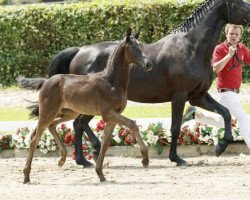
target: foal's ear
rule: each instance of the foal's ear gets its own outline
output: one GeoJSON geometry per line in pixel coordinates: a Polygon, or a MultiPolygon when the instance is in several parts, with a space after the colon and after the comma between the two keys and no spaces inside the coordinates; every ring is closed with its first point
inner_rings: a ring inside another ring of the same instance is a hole
{"type": "Polygon", "coordinates": [[[141,28],[139,28],[137,32],[138,33],[135,33],[134,37],[136,37],[134,38],[138,40],[140,35],[140,32],[141,28]]]}
{"type": "Polygon", "coordinates": [[[131,34],[132,30],[130,27],[127,29],[126,41],[128,42],[130,39],[131,34]]]}

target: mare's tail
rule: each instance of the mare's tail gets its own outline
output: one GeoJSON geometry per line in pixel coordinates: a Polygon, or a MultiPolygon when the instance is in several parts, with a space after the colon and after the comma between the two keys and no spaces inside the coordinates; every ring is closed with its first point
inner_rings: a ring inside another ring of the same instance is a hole
{"type": "Polygon", "coordinates": [[[19,87],[22,88],[32,90],[39,90],[45,82],[48,79],[42,78],[26,78],[22,76],[21,76],[17,78],[17,82],[19,87]]]}
{"type": "MultiPolygon", "coordinates": [[[[69,69],[70,63],[74,57],[80,49],[79,47],[71,47],[59,52],[54,58],[50,64],[48,68],[49,74],[48,73],[49,77],[50,77],[57,74],[67,74],[69,73],[69,69]]],[[[25,89],[38,90],[40,89],[47,79],[43,78],[30,78],[20,77],[17,79],[18,85],[18,86],[25,89]]]]}
{"type": "Polygon", "coordinates": [[[80,47],[69,47],[71,48],[66,48],[66,49],[58,53],[50,64],[48,68],[49,72],[49,77],[50,77],[57,74],[68,74],[69,72],[69,67],[72,60],[78,52],[80,49],[80,47]]]}

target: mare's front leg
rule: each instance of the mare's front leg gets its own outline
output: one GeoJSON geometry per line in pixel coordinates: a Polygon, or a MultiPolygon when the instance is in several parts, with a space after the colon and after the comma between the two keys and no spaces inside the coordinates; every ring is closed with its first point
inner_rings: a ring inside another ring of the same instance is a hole
{"type": "Polygon", "coordinates": [[[194,97],[194,98],[189,100],[189,101],[191,105],[200,107],[206,110],[220,114],[223,117],[225,125],[225,132],[224,136],[223,141],[217,144],[215,149],[216,155],[216,156],[220,156],[223,152],[224,153],[228,145],[228,143],[232,141],[233,139],[231,128],[231,115],[228,109],[222,105],[212,98],[210,94],[206,93],[204,96],[200,97],[194,97]]]}
{"type": "Polygon", "coordinates": [[[110,112],[107,118],[103,120],[107,121],[114,122],[114,123],[128,127],[136,137],[137,141],[139,144],[141,152],[143,158],[142,163],[144,167],[147,167],[149,164],[148,151],[147,147],[143,141],[139,132],[139,128],[135,122],[135,121],[132,120],[127,118],[116,112],[110,112]]]}
{"type": "Polygon", "coordinates": [[[105,127],[104,132],[102,136],[102,141],[100,153],[98,157],[96,167],[95,169],[98,176],[101,182],[107,181],[106,180],[106,178],[104,176],[102,168],[103,168],[103,163],[105,155],[106,152],[110,144],[110,143],[112,136],[113,131],[116,125],[117,124],[111,123],[107,123],[105,127]]]}
{"type": "Polygon", "coordinates": [[[172,99],[172,118],[171,129],[172,139],[170,149],[169,157],[172,162],[176,162],[178,167],[179,166],[187,165],[187,162],[179,157],[177,154],[177,142],[179,137],[181,124],[182,120],[182,117],[187,96],[186,93],[178,93],[174,95],[172,99]]]}

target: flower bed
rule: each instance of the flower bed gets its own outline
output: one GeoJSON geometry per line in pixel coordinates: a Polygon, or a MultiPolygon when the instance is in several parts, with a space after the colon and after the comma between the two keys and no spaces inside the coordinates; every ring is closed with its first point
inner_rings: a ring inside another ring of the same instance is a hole
{"type": "MultiPolygon", "coordinates": [[[[204,125],[192,120],[183,124],[178,140],[178,144],[184,145],[197,144],[205,144],[210,145],[219,143],[224,134],[224,129],[216,127],[204,125]]],[[[169,130],[163,128],[163,124],[160,122],[149,124],[147,129],[140,132],[141,135],[145,143],[148,147],[152,147],[156,149],[159,156],[163,151],[163,147],[171,143],[171,134],[169,130]]],[[[12,134],[0,134],[0,150],[13,149],[29,149],[30,138],[32,131],[27,128],[19,128],[16,133],[12,134]]],[[[138,146],[134,136],[128,128],[121,126],[116,126],[113,135],[110,146],[138,146]]],[[[46,130],[41,139],[39,143],[38,148],[41,152],[45,154],[49,152],[54,151],[58,148],[54,138],[50,133],[46,130]]],[[[64,124],[61,124],[57,129],[61,139],[63,140],[65,145],[69,146],[69,147],[73,145],[75,140],[74,131],[69,128],[64,124]]],[[[85,135],[83,135],[82,142],[83,154],[87,159],[91,159],[93,150],[89,138],[85,135]]],[[[101,119],[97,124],[95,128],[92,129],[98,138],[101,139],[105,126],[105,122],[101,119]]],[[[239,129],[236,124],[232,124],[232,131],[235,142],[243,142],[243,138],[239,133],[239,129]]],[[[75,159],[75,152],[73,149],[72,154],[72,158],[75,159]]]]}

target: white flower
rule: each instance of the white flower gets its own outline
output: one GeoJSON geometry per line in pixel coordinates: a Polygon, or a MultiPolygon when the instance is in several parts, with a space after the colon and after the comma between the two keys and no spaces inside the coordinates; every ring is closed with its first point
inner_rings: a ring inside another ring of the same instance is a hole
{"type": "Polygon", "coordinates": [[[115,142],[119,144],[120,142],[121,144],[121,140],[119,136],[117,135],[112,138],[116,141],[115,142]]]}
{"type": "Polygon", "coordinates": [[[152,146],[156,145],[156,144],[158,140],[158,136],[150,135],[152,136],[148,137],[147,142],[150,146],[152,146]]]}

